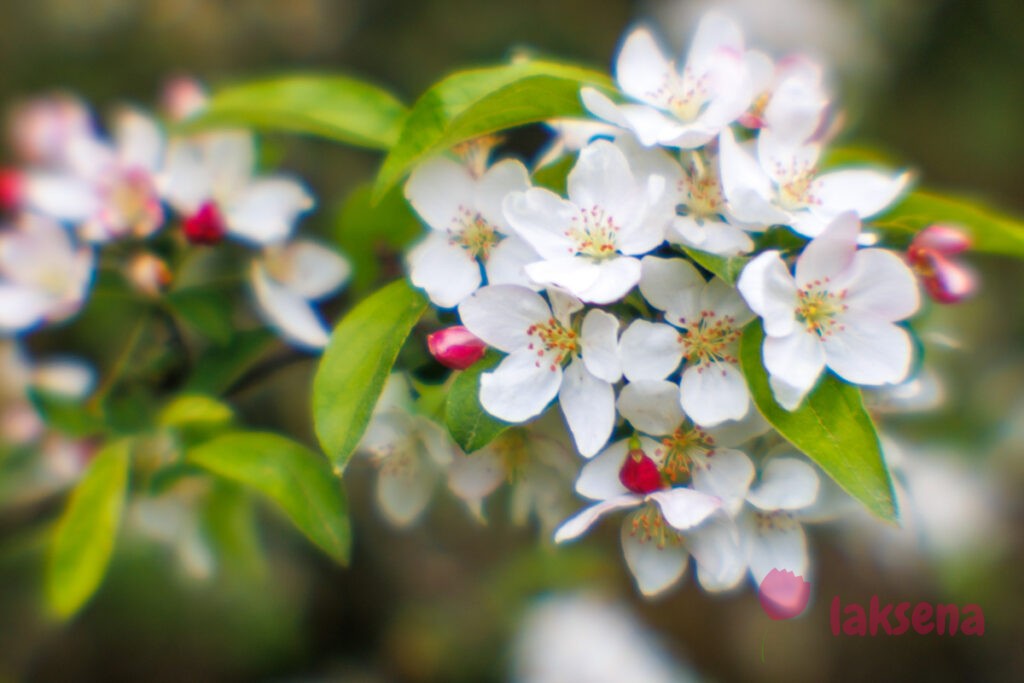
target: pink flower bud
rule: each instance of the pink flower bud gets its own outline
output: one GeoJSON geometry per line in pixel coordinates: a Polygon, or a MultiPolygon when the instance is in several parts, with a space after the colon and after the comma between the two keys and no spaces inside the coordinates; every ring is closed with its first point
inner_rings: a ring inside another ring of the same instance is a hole
{"type": "Polygon", "coordinates": [[[970,247],[970,238],[962,231],[954,227],[936,224],[925,228],[916,235],[907,251],[907,260],[921,280],[925,290],[932,299],[940,303],[948,304],[959,302],[974,294],[978,287],[978,278],[972,269],[951,257],[961,253],[970,247]]]}
{"type": "Polygon", "coordinates": [[[185,119],[206,107],[208,99],[205,89],[197,80],[187,76],[178,76],[171,79],[165,84],[162,95],[162,104],[172,121],[179,121],[185,119]]]}
{"type": "Polygon", "coordinates": [[[788,570],[772,569],[760,583],[758,591],[759,600],[764,610],[772,620],[790,619],[800,615],[805,609],[809,601],[811,584],[801,577],[788,570]]]}
{"type": "Polygon", "coordinates": [[[913,253],[923,250],[931,250],[947,256],[958,254],[968,249],[971,244],[970,238],[966,233],[959,229],[948,225],[934,224],[923,229],[916,235],[911,243],[908,253],[913,259],[913,253]]]}
{"type": "Polygon", "coordinates": [[[427,336],[428,347],[433,357],[446,367],[459,370],[467,369],[478,361],[485,355],[487,348],[486,344],[463,326],[452,326],[433,333],[427,336]]]}

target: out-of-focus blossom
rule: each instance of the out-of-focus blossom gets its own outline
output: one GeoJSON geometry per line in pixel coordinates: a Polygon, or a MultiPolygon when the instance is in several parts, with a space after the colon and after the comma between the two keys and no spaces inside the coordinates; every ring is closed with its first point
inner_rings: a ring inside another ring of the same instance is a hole
{"type": "Polygon", "coordinates": [[[338,291],[350,277],[351,265],[340,254],[320,244],[307,240],[297,240],[282,246],[266,247],[261,257],[253,261],[250,273],[251,283],[259,310],[266,320],[289,341],[297,345],[314,349],[325,348],[329,338],[329,330],[315,309],[314,303],[338,291]]]}
{"type": "Polygon", "coordinates": [[[228,131],[172,140],[168,150],[164,181],[164,195],[173,208],[185,218],[184,233],[192,243],[214,244],[229,235],[254,245],[280,244],[291,236],[299,216],[313,208],[314,200],[300,181],[282,175],[256,176],[255,145],[251,134],[241,131],[228,131]]]}
{"type": "Polygon", "coordinates": [[[922,230],[915,236],[907,250],[907,260],[920,279],[926,291],[933,300],[945,304],[957,303],[971,296],[978,290],[978,276],[971,268],[955,257],[967,250],[971,244],[970,238],[962,231],[954,227],[945,225],[931,225],[922,230]]]}
{"type": "Polygon", "coordinates": [[[93,250],[87,246],[76,246],[68,231],[51,220],[34,214],[24,214],[15,227],[0,233],[0,335],[25,332],[41,324],[61,321],[75,314],[81,307],[92,281],[95,261],[93,250]]]}
{"type": "Polygon", "coordinates": [[[487,346],[484,342],[463,326],[457,325],[439,330],[428,335],[427,342],[431,355],[442,364],[450,369],[464,370],[472,366],[486,354],[487,346]]]}
{"type": "Polygon", "coordinates": [[[143,252],[132,257],[127,266],[127,278],[134,288],[145,295],[152,297],[158,297],[171,284],[173,276],[166,262],[155,255],[147,252],[143,252]]]}
{"type": "Polygon", "coordinates": [[[153,497],[139,497],[134,500],[127,516],[133,530],[143,536],[168,548],[184,574],[194,580],[209,580],[217,569],[216,557],[204,530],[200,514],[202,498],[207,492],[206,482],[191,480],[180,484],[163,494],[153,497]]]}
{"type": "Polygon", "coordinates": [[[90,111],[83,101],[74,96],[63,93],[55,93],[22,102],[14,106],[8,118],[8,136],[17,158],[30,166],[57,169],[67,168],[71,163],[71,155],[77,140],[84,138],[91,139],[96,136],[90,111]]]}
{"type": "Polygon", "coordinates": [[[547,596],[528,609],[518,627],[514,645],[512,680],[516,683],[620,683],[624,681],[642,681],[646,683],[688,683],[698,680],[691,672],[672,659],[655,634],[648,630],[625,605],[589,594],[547,596]]]}
{"type": "Polygon", "coordinates": [[[202,110],[207,105],[208,97],[205,87],[196,79],[186,76],[177,76],[170,79],[165,83],[161,96],[161,107],[172,121],[180,121],[202,110]]]}

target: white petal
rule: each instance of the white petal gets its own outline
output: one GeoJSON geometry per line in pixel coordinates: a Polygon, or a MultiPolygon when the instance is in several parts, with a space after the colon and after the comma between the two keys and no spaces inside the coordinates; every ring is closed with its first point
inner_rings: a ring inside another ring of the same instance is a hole
{"type": "Polygon", "coordinates": [[[619,226],[631,225],[636,217],[644,208],[643,195],[622,150],[608,140],[596,140],[581,151],[577,161],[567,178],[567,193],[570,201],[584,211],[597,207],[604,209],[619,226]]]}
{"type": "Polygon", "coordinates": [[[214,189],[213,171],[204,164],[203,148],[194,142],[176,138],[169,143],[161,183],[161,194],[174,209],[180,213],[190,215],[196,212],[204,202],[212,198],[214,189]]]}
{"type": "Polygon", "coordinates": [[[758,586],[773,569],[792,571],[796,576],[807,577],[808,561],[805,535],[801,525],[791,520],[784,520],[780,523],[759,531],[752,530],[753,519],[745,522],[745,528],[740,528],[748,545],[750,571],[758,586]]]}
{"type": "Polygon", "coordinates": [[[621,48],[616,63],[616,80],[624,92],[635,99],[657,105],[661,103],[654,95],[661,89],[669,75],[671,63],[662,51],[649,31],[640,27],[628,35],[621,48]]]}
{"type": "Polygon", "coordinates": [[[489,345],[507,353],[526,347],[529,343],[528,328],[537,323],[544,323],[552,316],[551,309],[540,295],[527,288],[513,285],[491,285],[478,290],[460,304],[458,310],[461,321],[471,332],[489,345]]]}
{"type": "Polygon", "coordinates": [[[796,510],[810,506],[816,500],[819,487],[819,479],[813,467],[803,460],[787,457],[777,457],[768,461],[762,473],[760,483],[749,492],[747,500],[756,507],[766,511],[781,510],[796,510]]]}
{"type": "Polygon", "coordinates": [[[833,214],[850,210],[856,212],[861,218],[867,218],[881,211],[893,203],[907,187],[912,177],[910,173],[903,173],[892,175],[876,171],[851,169],[832,172],[820,175],[815,181],[813,191],[823,208],[833,214]]]}
{"type": "Polygon", "coordinates": [[[617,407],[621,415],[632,424],[635,429],[653,435],[662,435],[671,434],[682,423],[684,416],[678,399],[679,387],[672,382],[664,381],[641,380],[628,383],[620,392],[617,403],[617,407]]]}
{"type": "Polygon", "coordinates": [[[580,93],[581,99],[587,110],[595,116],[623,128],[630,128],[629,123],[617,104],[607,96],[598,90],[590,87],[583,87],[580,93]]]}
{"type": "Polygon", "coordinates": [[[348,261],[336,251],[316,242],[303,239],[288,244],[282,252],[268,257],[282,259],[280,270],[270,267],[279,281],[293,291],[310,300],[316,300],[332,293],[342,286],[350,276],[351,267],[348,261]]]}
{"type": "Polygon", "coordinates": [[[554,534],[554,543],[560,543],[577,538],[588,530],[600,517],[609,512],[620,509],[635,507],[642,503],[642,498],[634,494],[630,494],[606,500],[584,509],[563,523],[554,534]]]}
{"type": "Polygon", "coordinates": [[[817,381],[824,367],[826,358],[822,343],[817,335],[798,326],[791,334],[780,337],[766,337],[763,346],[763,356],[765,367],[772,378],[777,378],[792,388],[807,393],[817,381]]]}
{"type": "Polygon", "coordinates": [[[621,538],[624,557],[641,593],[647,597],[652,597],[661,593],[678,583],[685,573],[688,561],[688,554],[682,544],[668,544],[661,549],[653,540],[642,541],[632,533],[631,524],[627,518],[622,527],[621,538]]]}
{"type": "Polygon", "coordinates": [[[42,362],[36,365],[32,372],[32,384],[49,393],[73,399],[83,399],[91,392],[95,384],[96,374],[92,367],[85,362],[74,359],[56,359],[42,362]]]}
{"type": "Polygon", "coordinates": [[[17,332],[29,329],[46,318],[53,304],[52,298],[28,287],[0,283],[0,332],[7,333],[17,332]]]}
{"type": "Polygon", "coordinates": [[[278,283],[269,276],[262,264],[253,262],[250,279],[259,309],[269,323],[291,342],[301,346],[317,349],[325,347],[329,339],[328,329],[310,303],[299,294],[278,283]]]}
{"type": "Polygon", "coordinates": [[[720,447],[736,447],[771,430],[771,427],[764,418],[757,410],[751,409],[744,418],[738,421],[725,422],[705,430],[713,437],[716,445],[720,447]]]}
{"type": "Polygon", "coordinates": [[[546,291],[552,312],[557,321],[561,323],[564,327],[568,329],[572,327],[572,316],[583,309],[583,305],[581,301],[567,291],[554,287],[549,287],[546,291]]]}
{"type": "Polygon", "coordinates": [[[861,225],[856,213],[848,212],[837,216],[823,232],[809,242],[797,260],[796,269],[796,282],[802,287],[817,281],[823,281],[827,278],[835,278],[840,275],[852,264],[857,247],[857,241],[861,225]]]}
{"type": "Polygon", "coordinates": [[[700,315],[699,300],[700,294],[705,285],[705,280],[691,263],[683,259],[670,259],[648,256],[642,260],[642,273],[639,285],[640,290],[646,300],[654,307],[664,311],[673,311],[673,322],[678,323],[681,319],[696,321],[700,315]]]}
{"type": "Polygon", "coordinates": [[[640,320],[636,320],[623,333],[620,340],[620,351],[623,372],[630,381],[647,380],[662,380],[677,369],[682,358],[683,353],[678,331],[668,325],[640,320]]]}
{"type": "Polygon", "coordinates": [[[795,411],[803,399],[810,391],[813,386],[798,386],[790,385],[778,376],[769,376],[769,384],[774,398],[782,407],[789,411],[795,411]]]}
{"type": "Polygon", "coordinates": [[[747,232],[724,221],[704,219],[698,221],[690,216],[678,216],[671,224],[669,240],[693,247],[709,253],[724,256],[735,256],[753,251],[754,244],[747,232]]]}
{"type": "Polygon", "coordinates": [[[767,176],[754,156],[737,143],[730,129],[726,128],[719,137],[720,147],[720,162],[723,193],[732,215],[744,222],[769,225],[785,221],[785,215],[772,205],[773,193],[771,179],[767,176]]]}
{"type": "Polygon", "coordinates": [[[903,381],[909,372],[913,351],[912,343],[907,331],[889,322],[871,315],[848,313],[840,318],[841,328],[825,338],[823,345],[826,362],[834,372],[851,383],[868,385],[893,384],[903,381]]]}
{"type": "Polygon", "coordinates": [[[557,394],[562,381],[562,369],[557,366],[550,366],[547,358],[538,358],[535,352],[526,348],[521,348],[503,359],[496,369],[481,376],[480,403],[491,415],[510,422],[522,422],[541,413],[557,394]]]}
{"type": "Polygon", "coordinates": [[[255,137],[249,131],[237,130],[235,131],[221,131],[202,136],[200,143],[200,149],[202,156],[202,163],[207,172],[212,193],[221,203],[229,203],[250,184],[256,163],[255,137]]]}
{"type": "Polygon", "coordinates": [[[518,236],[513,235],[501,240],[491,251],[485,263],[485,268],[488,284],[510,284],[533,288],[536,287],[526,274],[525,265],[541,260],[539,256],[527,242],[518,236]]]}
{"type": "Polygon", "coordinates": [[[228,231],[246,240],[259,244],[271,244],[283,241],[291,234],[299,216],[313,208],[314,200],[301,183],[287,178],[264,178],[253,181],[234,196],[223,212],[228,231]]]}
{"type": "Polygon", "coordinates": [[[481,501],[493,492],[506,479],[501,460],[497,453],[490,451],[482,451],[469,455],[457,455],[447,471],[448,488],[459,498],[466,502],[470,509],[478,519],[483,520],[481,501]]]}
{"type": "Polygon", "coordinates": [[[411,250],[408,257],[411,283],[425,290],[433,303],[440,308],[450,308],[457,305],[478,289],[482,280],[480,265],[472,255],[460,246],[451,242],[445,232],[431,231],[424,239],[411,250]]]}
{"type": "Polygon", "coordinates": [[[415,167],[405,187],[405,195],[422,219],[434,230],[447,231],[458,216],[460,206],[467,210],[473,210],[475,184],[467,168],[463,165],[446,157],[434,157],[415,167]]]}
{"type": "Polygon", "coordinates": [[[503,232],[508,233],[510,228],[503,212],[503,203],[506,196],[513,192],[524,192],[530,187],[529,172],[520,161],[513,159],[505,159],[491,166],[477,182],[475,190],[475,206],[485,220],[498,228],[503,232]]]}
{"type": "Polygon", "coordinates": [[[699,302],[699,310],[704,311],[711,311],[719,317],[725,317],[732,318],[731,325],[735,328],[740,328],[755,317],[736,289],[720,278],[715,277],[710,280],[702,290],[699,302]]]}
{"type": "Polygon", "coordinates": [[[436,478],[435,473],[417,463],[416,467],[408,467],[397,470],[382,469],[377,478],[377,500],[384,515],[393,524],[400,527],[407,526],[416,520],[424,511],[432,496],[436,478]]]}
{"type": "Polygon", "coordinates": [[[621,362],[619,357],[618,338],[619,321],[612,315],[598,309],[591,309],[584,318],[581,330],[582,359],[588,371],[596,377],[610,383],[617,382],[621,377],[621,362]]]}
{"type": "MultiPolygon", "coordinates": [[[[594,500],[606,500],[630,494],[628,490],[623,486],[619,478],[619,474],[629,451],[629,439],[624,439],[610,445],[583,465],[575,484],[575,491],[581,495],[594,500]]],[[[654,442],[645,445],[657,447],[654,442]]]]}
{"type": "Polygon", "coordinates": [[[739,57],[745,52],[742,32],[735,22],[719,12],[709,11],[701,19],[693,38],[687,57],[686,66],[693,69],[698,75],[711,67],[726,54],[730,53],[739,57]]]}
{"type": "Polygon", "coordinates": [[[846,282],[847,295],[844,300],[850,311],[869,313],[889,321],[897,321],[909,317],[918,310],[920,303],[919,291],[914,275],[903,261],[894,252],[878,249],[862,249],[854,257],[851,274],[846,282]]]}
{"type": "Polygon", "coordinates": [[[583,362],[577,359],[572,361],[565,371],[558,397],[560,405],[579,453],[585,457],[590,457],[597,453],[607,442],[615,423],[615,397],[612,385],[591,375],[587,370],[583,362]]]}
{"type": "Polygon", "coordinates": [[[748,263],[741,273],[737,283],[738,290],[751,309],[763,318],[766,333],[770,336],[779,336],[789,334],[795,327],[795,312],[797,301],[797,287],[778,251],[769,251],[761,254],[748,263]]]}
{"type": "Polygon", "coordinates": [[[696,490],[715,496],[721,500],[723,510],[734,517],[742,505],[755,474],[753,465],[749,457],[740,451],[724,448],[717,448],[699,463],[693,470],[693,485],[696,490]]]}
{"type": "Polygon", "coordinates": [[[527,275],[532,281],[542,285],[552,285],[562,288],[578,297],[583,292],[596,283],[601,275],[600,265],[591,258],[582,256],[566,256],[560,258],[532,263],[527,265],[524,269],[527,275]]]}
{"type": "Polygon", "coordinates": [[[42,173],[31,173],[26,176],[25,201],[29,207],[44,214],[63,221],[78,222],[86,220],[99,210],[100,202],[95,190],[90,184],[72,176],[42,173]]]}
{"type": "Polygon", "coordinates": [[[545,188],[533,188],[525,192],[514,192],[507,195],[503,203],[503,213],[512,230],[526,241],[545,259],[557,259],[575,254],[575,248],[565,233],[572,220],[578,213],[577,207],[545,188]]]}
{"type": "Polygon", "coordinates": [[[749,409],[749,394],[744,377],[736,364],[727,362],[713,362],[706,364],[689,366],[683,371],[680,388],[681,404],[684,412],[697,424],[703,426],[713,426],[728,420],[738,420],[744,417],[749,409]]]}
{"type": "Polygon", "coordinates": [[[730,519],[716,517],[711,519],[689,534],[689,548],[695,560],[698,580],[702,588],[710,592],[719,592],[729,590],[737,586],[747,570],[746,553],[740,542],[739,533],[734,523],[730,519]]]}
{"type": "Polygon", "coordinates": [[[787,77],[776,87],[764,112],[765,123],[777,136],[794,144],[799,144],[808,140],[819,128],[829,103],[821,84],[820,75],[802,70],[787,77]]]}
{"type": "Polygon", "coordinates": [[[722,501],[718,497],[688,488],[678,487],[649,494],[648,499],[653,500],[657,503],[665,519],[671,526],[680,531],[685,531],[698,525],[721,507],[722,501]]]}
{"type": "Polygon", "coordinates": [[[116,143],[119,159],[123,167],[140,169],[151,172],[157,171],[160,167],[162,159],[164,141],[162,131],[154,119],[134,109],[125,109],[118,114],[114,124],[116,143]]]}
{"type": "MultiPolygon", "coordinates": [[[[591,285],[578,291],[573,291],[582,301],[602,305],[616,302],[624,297],[639,282],[641,275],[641,264],[638,259],[630,257],[620,257],[603,260],[596,263],[597,276],[591,285]]],[[[583,256],[576,259],[581,261],[583,256]]]]}

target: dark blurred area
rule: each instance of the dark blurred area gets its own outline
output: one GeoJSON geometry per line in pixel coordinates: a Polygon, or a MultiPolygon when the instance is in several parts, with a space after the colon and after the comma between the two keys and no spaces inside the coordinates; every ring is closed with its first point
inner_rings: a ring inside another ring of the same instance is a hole
{"type": "MultiPolygon", "coordinates": [[[[524,606],[544,592],[590,586],[627,599],[699,677],[714,680],[1020,680],[1024,673],[1023,582],[1019,567],[1024,558],[1024,439],[1022,278],[1017,261],[976,257],[985,284],[981,297],[960,306],[932,312],[934,330],[957,337],[960,347],[935,359],[950,376],[951,405],[938,417],[902,419],[897,425],[915,438],[957,452],[970,469],[995,473],[1006,539],[998,551],[948,555],[933,562],[887,563],[888,545],[855,543],[826,526],[811,535],[817,578],[815,604],[798,622],[770,622],[752,590],[724,598],[704,594],[692,583],[652,604],[637,598],[620,558],[615,524],[575,546],[556,550],[506,521],[507,500],[488,501],[489,526],[477,525],[452,500],[439,501],[419,525],[404,533],[387,527],[374,508],[369,467],[355,464],[346,476],[356,540],[350,569],[337,569],[266,511],[263,522],[269,565],[243,578],[227,574],[199,583],[188,579],[162,547],[131,543],[118,556],[101,592],[73,623],[61,626],[39,615],[39,567],[44,538],[15,531],[18,519],[0,523],[0,681],[498,681],[508,679],[511,641],[524,606]],[[837,594],[849,601],[980,603],[986,612],[985,636],[834,637],[828,626],[829,601],[837,594]]],[[[152,107],[167,76],[188,73],[215,87],[260,76],[297,71],[339,71],[380,83],[408,103],[439,77],[461,66],[499,61],[519,47],[607,68],[626,27],[642,17],[659,17],[663,33],[682,45],[692,30],[687,17],[709,3],[562,0],[118,0],[3,0],[0,29],[0,104],[56,87],[78,93],[103,112],[124,99],[152,107]]],[[[1005,0],[784,1],[775,9],[777,27],[750,25],[751,44],[760,45],[759,30],[785,46],[806,37],[837,49],[836,84],[852,125],[847,138],[876,145],[919,172],[922,184],[986,199],[1014,214],[1024,215],[1020,159],[1024,157],[1024,42],[1024,3],[1005,0]],[[813,5],[814,22],[785,21],[813,5]],[[847,51],[828,31],[855,39],[847,51]]],[[[310,220],[321,232],[329,230],[332,206],[375,171],[379,157],[314,141],[277,139],[288,166],[310,180],[323,208],[310,220]]],[[[314,361],[293,365],[268,385],[237,397],[249,422],[310,435],[307,398],[314,361]]],[[[762,5],[749,19],[755,23],[774,2],[726,2],[737,13],[762,5]]]]}

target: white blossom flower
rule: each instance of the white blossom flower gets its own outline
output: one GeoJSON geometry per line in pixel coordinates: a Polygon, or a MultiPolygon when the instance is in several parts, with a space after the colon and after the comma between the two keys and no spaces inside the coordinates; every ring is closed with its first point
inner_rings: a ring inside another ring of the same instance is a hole
{"type": "Polygon", "coordinates": [[[25,202],[31,208],[60,220],[76,224],[81,236],[88,241],[102,242],[125,237],[146,238],[162,227],[165,217],[158,186],[164,151],[164,136],[157,122],[148,115],[133,109],[125,109],[118,113],[114,123],[114,143],[110,144],[95,137],[80,135],[68,141],[68,170],[60,172],[29,172],[25,180],[25,202]]]}
{"type": "Polygon", "coordinates": [[[480,401],[483,408],[496,417],[511,422],[522,422],[540,414],[556,395],[579,452],[586,457],[592,456],[606,443],[614,426],[615,415],[613,383],[621,378],[618,348],[618,320],[610,314],[596,309],[587,312],[578,331],[572,327],[571,315],[581,309],[580,301],[555,291],[550,292],[552,307],[537,292],[515,285],[495,285],[482,288],[459,304],[459,314],[463,323],[471,332],[491,346],[508,354],[494,370],[481,375],[480,401]]]}
{"type": "Polygon", "coordinates": [[[93,278],[95,256],[89,246],[76,246],[68,231],[51,220],[34,214],[23,214],[15,227],[0,233],[0,334],[25,332],[41,324],[59,322],[77,313],[84,301],[93,278]]]}
{"type": "Polygon", "coordinates": [[[185,218],[184,233],[192,243],[214,244],[229,235],[254,245],[280,244],[289,238],[300,215],[314,208],[314,199],[299,180],[282,175],[256,176],[255,145],[251,134],[241,131],[225,131],[172,140],[168,150],[163,189],[164,195],[173,208],[185,218]]]}
{"type": "Polygon", "coordinates": [[[813,141],[819,141],[825,130],[830,100],[826,89],[824,71],[819,64],[802,55],[789,56],[775,64],[761,54],[762,59],[751,60],[751,73],[759,93],[751,109],[740,118],[741,125],[768,133],[782,144],[797,146],[813,141]]]}
{"type": "Polygon", "coordinates": [[[13,149],[19,159],[34,167],[57,170],[68,168],[73,141],[81,137],[92,138],[96,136],[90,111],[86,104],[77,97],[63,92],[30,99],[15,105],[12,109],[8,123],[8,134],[13,149]]]}
{"type": "Polygon", "coordinates": [[[776,400],[787,409],[794,410],[815,384],[826,366],[850,383],[865,385],[897,384],[908,375],[913,347],[908,332],[894,323],[910,316],[919,308],[919,293],[913,274],[897,254],[881,249],[856,249],[860,223],[854,213],[841,214],[820,236],[811,241],[797,259],[795,277],[776,250],[763,253],[746,265],[737,285],[746,302],[763,320],[766,335],[763,348],[764,361],[776,400]]]}
{"type": "Polygon", "coordinates": [[[904,191],[911,179],[911,173],[892,174],[866,168],[844,169],[819,174],[818,164],[822,149],[818,142],[794,143],[768,129],[762,131],[755,142],[739,144],[730,129],[722,132],[719,142],[722,185],[730,213],[740,221],[764,225],[784,225],[813,238],[841,213],[851,211],[861,218],[868,218],[884,210],[904,191]]]}
{"type": "Polygon", "coordinates": [[[617,104],[594,88],[584,88],[581,93],[585,106],[598,117],[632,131],[645,146],[660,145],[690,149],[706,144],[747,109],[754,94],[744,58],[745,51],[742,33],[732,21],[716,13],[708,13],[700,23],[684,65],[678,66],[664,54],[649,31],[643,28],[633,31],[626,39],[619,53],[616,66],[617,82],[624,93],[640,103],[617,104]]]}
{"type": "Polygon", "coordinates": [[[505,160],[493,165],[477,177],[466,165],[445,157],[435,157],[418,166],[411,174],[404,193],[419,215],[431,229],[426,238],[412,249],[408,258],[411,282],[424,289],[434,304],[443,308],[454,307],[482,284],[481,262],[486,273],[488,284],[531,284],[523,272],[524,265],[538,258],[524,241],[514,235],[502,211],[502,202],[509,193],[524,191],[529,187],[528,170],[517,160],[505,160]]]}
{"type": "Polygon", "coordinates": [[[350,276],[351,268],[347,260],[335,251],[310,240],[296,240],[285,245],[267,247],[260,258],[253,261],[250,273],[251,284],[259,310],[266,320],[289,341],[303,347],[318,349],[325,347],[329,338],[329,331],[314,307],[314,303],[332,294],[342,287],[350,276]]]}
{"type": "Polygon", "coordinates": [[[749,410],[749,392],[739,364],[738,345],[743,326],[754,316],[733,288],[717,277],[706,282],[693,265],[682,259],[666,259],[649,256],[644,258],[640,288],[645,297],[654,307],[665,311],[666,324],[639,320],[633,322],[622,335],[621,352],[624,375],[631,381],[661,381],[676,371],[681,361],[685,359],[680,385],[679,401],[685,413],[698,424],[712,426],[724,421],[742,419],[749,410]]]}
{"type": "Polygon", "coordinates": [[[622,149],[607,140],[598,140],[583,149],[567,180],[568,200],[540,187],[509,194],[504,203],[504,212],[513,229],[536,250],[541,259],[526,266],[524,271],[534,282],[561,287],[587,303],[605,304],[619,300],[640,281],[640,263],[636,256],[654,249],[664,240],[664,218],[654,213],[664,189],[664,179],[659,176],[636,178],[622,149]]]}

